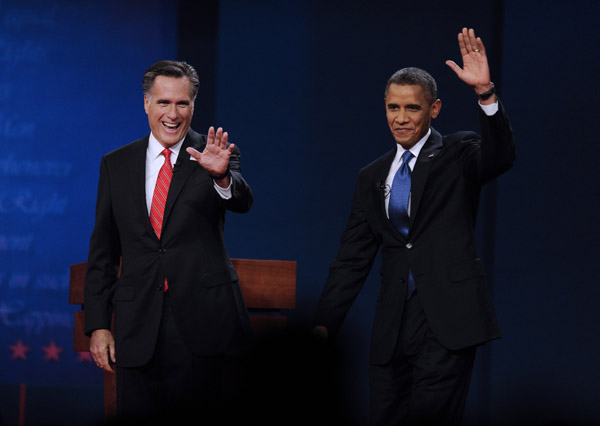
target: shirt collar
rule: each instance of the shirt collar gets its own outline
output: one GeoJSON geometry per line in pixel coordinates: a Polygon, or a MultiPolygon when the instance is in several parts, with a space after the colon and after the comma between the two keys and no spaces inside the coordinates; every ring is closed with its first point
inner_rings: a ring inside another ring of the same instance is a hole
{"type": "MultiPolygon", "coordinates": [[[[413,155],[416,160],[420,152],[427,140],[431,134],[431,129],[431,127],[423,138],[422,138],[414,145],[409,150],[413,155]]],[[[397,144],[398,146],[394,162],[400,162],[403,154],[407,151],[401,145],[397,144]]]]}
{"type": "MultiPolygon", "coordinates": [[[[152,133],[150,133],[148,147],[148,158],[155,159],[160,156],[164,148],[157,140],[152,133]]],[[[173,163],[177,157],[184,141],[185,137],[174,145],[169,148],[172,152],[171,159],[173,163]]]]}

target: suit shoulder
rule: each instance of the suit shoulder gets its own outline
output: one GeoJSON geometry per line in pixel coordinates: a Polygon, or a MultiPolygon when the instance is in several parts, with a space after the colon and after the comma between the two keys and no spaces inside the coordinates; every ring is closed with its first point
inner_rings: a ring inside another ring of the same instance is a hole
{"type": "Polygon", "coordinates": [[[184,145],[190,146],[195,148],[201,146],[205,145],[206,143],[207,136],[199,133],[190,128],[187,135],[186,139],[187,139],[184,143],[184,145]]]}
{"type": "Polygon", "coordinates": [[[480,146],[481,142],[481,136],[477,133],[473,131],[459,131],[446,135],[442,136],[442,147],[441,147],[443,151],[449,151],[456,150],[460,152],[465,149],[469,149],[469,147],[473,147],[480,146]]]}
{"type": "Polygon", "coordinates": [[[133,152],[143,149],[145,150],[147,147],[149,137],[149,133],[148,135],[115,149],[104,155],[103,157],[107,159],[118,158],[129,155],[133,152]]]}
{"type": "Polygon", "coordinates": [[[396,148],[394,148],[378,158],[374,160],[362,168],[361,168],[359,172],[359,176],[369,176],[375,174],[380,174],[382,168],[389,168],[391,162],[395,156],[396,148]]]}
{"type": "Polygon", "coordinates": [[[474,141],[481,141],[481,136],[474,131],[464,130],[462,131],[458,131],[450,134],[444,135],[442,139],[444,145],[449,145],[463,142],[474,141]]]}

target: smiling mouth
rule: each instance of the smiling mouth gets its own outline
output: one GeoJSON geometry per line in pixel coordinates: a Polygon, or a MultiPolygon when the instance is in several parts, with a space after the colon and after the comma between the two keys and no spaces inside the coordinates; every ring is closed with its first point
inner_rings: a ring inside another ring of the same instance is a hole
{"type": "Polygon", "coordinates": [[[174,130],[178,128],[181,124],[182,123],[172,123],[162,122],[163,126],[170,130],[174,130]]]}

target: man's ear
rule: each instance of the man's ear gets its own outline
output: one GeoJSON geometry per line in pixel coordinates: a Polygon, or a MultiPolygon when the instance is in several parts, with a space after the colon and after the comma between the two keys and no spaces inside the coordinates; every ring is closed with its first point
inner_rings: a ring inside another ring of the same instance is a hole
{"type": "Polygon", "coordinates": [[[148,113],[149,106],[150,100],[150,98],[148,96],[144,95],[144,108],[147,115],[148,113]]]}
{"type": "Polygon", "coordinates": [[[436,101],[432,104],[431,109],[431,118],[437,118],[441,110],[442,104],[442,103],[440,99],[436,99],[436,101]]]}

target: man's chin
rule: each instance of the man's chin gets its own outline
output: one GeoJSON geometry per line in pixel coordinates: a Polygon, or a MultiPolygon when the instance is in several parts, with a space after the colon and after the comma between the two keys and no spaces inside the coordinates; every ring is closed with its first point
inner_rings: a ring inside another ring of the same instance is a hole
{"type": "Polygon", "coordinates": [[[161,134],[157,139],[163,146],[168,147],[172,146],[176,144],[182,139],[185,137],[185,134],[178,134],[174,135],[172,134],[161,134]]]}
{"type": "Polygon", "coordinates": [[[413,147],[416,144],[412,140],[396,139],[397,144],[401,146],[403,149],[407,150],[413,147]]]}

